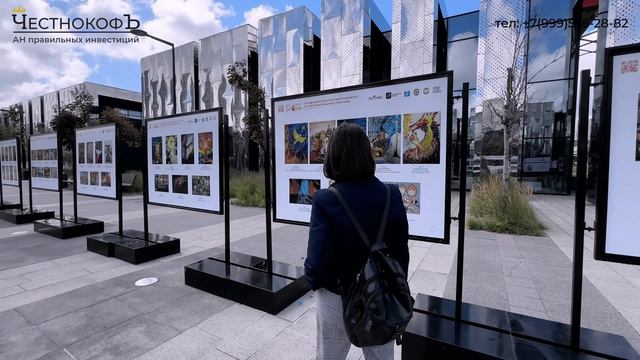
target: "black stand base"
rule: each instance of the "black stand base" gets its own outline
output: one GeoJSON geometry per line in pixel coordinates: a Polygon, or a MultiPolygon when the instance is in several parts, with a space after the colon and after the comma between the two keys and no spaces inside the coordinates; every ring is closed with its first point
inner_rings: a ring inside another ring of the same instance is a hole
{"type": "Polygon", "coordinates": [[[479,359],[560,359],[637,358],[638,354],[622,336],[582,328],[580,349],[571,349],[570,342],[570,325],[465,303],[462,308],[462,321],[455,322],[455,301],[419,294],[414,305],[414,315],[403,336],[402,359],[444,358],[479,359]]]}
{"type": "Polygon", "coordinates": [[[62,221],[57,218],[34,221],[34,231],[62,239],[64,239],[104,232],[104,222],[91,219],[78,217],[77,219],[70,217],[66,217],[62,221]]]}
{"type": "Polygon", "coordinates": [[[110,257],[114,257],[135,265],[170,255],[180,253],[180,239],[171,236],[149,233],[148,241],[145,241],[144,231],[135,230],[124,230],[121,237],[117,232],[109,233],[87,237],[87,250],[102,255],[110,257]]]}
{"type": "Polygon", "coordinates": [[[0,211],[0,219],[16,224],[22,224],[31,223],[37,220],[53,218],[54,216],[54,211],[45,211],[33,210],[33,213],[31,210],[13,209],[0,211]]]}
{"type": "Polygon", "coordinates": [[[0,204],[0,210],[16,209],[20,209],[21,207],[21,205],[19,203],[15,204],[8,204],[4,203],[6,204],[0,204]]]}
{"type": "Polygon", "coordinates": [[[288,264],[272,261],[272,273],[268,272],[266,259],[233,252],[231,252],[231,263],[225,263],[224,253],[194,263],[185,267],[185,284],[218,296],[223,297],[272,314],[277,314],[302,296],[310,290],[308,283],[304,280],[302,268],[288,264]]]}

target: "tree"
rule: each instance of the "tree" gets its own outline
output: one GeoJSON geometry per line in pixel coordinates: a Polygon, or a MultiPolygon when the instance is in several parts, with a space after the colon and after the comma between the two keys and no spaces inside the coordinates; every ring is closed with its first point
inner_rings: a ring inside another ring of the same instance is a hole
{"type": "Polygon", "coordinates": [[[120,130],[120,140],[128,146],[132,148],[137,148],[141,146],[142,142],[142,133],[140,129],[136,127],[134,123],[120,114],[117,110],[116,110],[107,106],[100,115],[100,123],[105,124],[116,123],[120,130]]]}
{"type": "Polygon", "coordinates": [[[264,144],[264,113],[266,100],[266,95],[264,89],[253,83],[248,80],[248,73],[246,61],[239,61],[229,66],[227,72],[227,79],[230,85],[234,86],[248,94],[248,106],[243,121],[245,126],[248,131],[250,140],[253,141],[263,148],[264,144]]]}
{"type": "Polygon", "coordinates": [[[92,95],[86,91],[86,89],[76,87],[72,92],[73,100],[69,103],[59,107],[54,106],[54,117],[51,122],[51,128],[59,134],[63,146],[68,150],[72,150],[75,145],[75,129],[83,127],[90,121],[94,108],[93,103],[94,99],[92,95]]]}

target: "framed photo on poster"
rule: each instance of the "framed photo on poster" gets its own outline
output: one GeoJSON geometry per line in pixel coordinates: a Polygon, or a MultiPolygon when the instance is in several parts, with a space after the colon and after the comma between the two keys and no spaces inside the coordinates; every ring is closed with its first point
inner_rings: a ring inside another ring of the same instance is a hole
{"type": "Polygon", "coordinates": [[[77,180],[77,193],[81,195],[113,199],[117,198],[117,157],[118,146],[117,127],[115,123],[105,125],[76,129],[75,136],[76,172],[75,177],[77,180]]]}
{"type": "Polygon", "coordinates": [[[218,108],[152,119],[147,120],[146,134],[147,150],[147,177],[149,193],[149,203],[151,204],[219,214],[223,213],[222,202],[222,110],[218,108]]]}
{"type": "Polygon", "coordinates": [[[312,199],[316,191],[330,186],[330,180],[324,176],[323,167],[324,159],[332,132],[343,123],[350,123],[361,127],[368,137],[372,153],[376,163],[376,177],[383,182],[397,185],[402,195],[408,218],[410,238],[441,243],[449,243],[450,201],[450,163],[452,98],[452,72],[447,72],[278,98],[272,100],[273,156],[273,200],[274,221],[294,224],[309,225],[312,199]]]}
{"type": "Polygon", "coordinates": [[[59,185],[58,178],[61,174],[58,168],[58,157],[60,154],[58,147],[57,133],[44,133],[46,134],[32,135],[30,139],[31,173],[31,179],[32,188],[44,190],[59,191],[59,185]]]}
{"type": "Polygon", "coordinates": [[[605,84],[601,120],[601,140],[596,209],[596,228],[594,254],[595,259],[631,264],[640,264],[640,234],[637,230],[637,215],[640,211],[640,44],[609,48],[605,49],[605,84]]]}
{"type": "Polygon", "coordinates": [[[20,146],[20,142],[18,138],[9,139],[0,141],[0,176],[1,184],[4,185],[18,187],[22,177],[20,170],[20,163],[21,159],[20,154],[21,147],[20,146]]]}

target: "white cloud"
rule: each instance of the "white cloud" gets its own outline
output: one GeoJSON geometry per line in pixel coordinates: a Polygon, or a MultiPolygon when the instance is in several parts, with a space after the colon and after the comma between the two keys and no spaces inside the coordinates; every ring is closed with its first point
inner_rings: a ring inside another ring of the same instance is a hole
{"type": "Polygon", "coordinates": [[[268,5],[264,4],[261,4],[249,10],[244,13],[244,20],[246,24],[250,24],[258,29],[259,21],[263,18],[269,17],[273,15],[278,11],[276,9],[268,5]]]}
{"type": "MultiPolygon", "coordinates": [[[[21,43],[13,43],[14,37],[22,35],[12,33],[18,29],[18,25],[14,24],[10,16],[1,16],[0,25],[0,56],[3,60],[2,71],[0,71],[0,105],[4,106],[31,98],[59,88],[69,86],[86,80],[94,69],[82,59],[82,54],[77,45],[52,45],[21,43]]],[[[45,17],[55,17],[64,15],[61,10],[42,0],[23,0],[20,5],[27,9],[28,16],[45,17]]],[[[0,7],[0,14],[11,14],[13,3],[1,2],[0,7]]]]}

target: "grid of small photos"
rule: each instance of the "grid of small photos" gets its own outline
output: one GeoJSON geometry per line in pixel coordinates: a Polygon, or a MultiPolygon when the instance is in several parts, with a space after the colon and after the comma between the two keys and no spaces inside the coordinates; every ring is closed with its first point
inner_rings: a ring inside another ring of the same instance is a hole
{"type": "MultiPolygon", "coordinates": [[[[58,179],[58,169],[56,165],[55,167],[49,166],[32,166],[31,171],[31,175],[33,178],[54,179],[58,179]]],[[[43,149],[31,150],[31,159],[32,163],[34,162],[47,161],[57,161],[57,148],[49,148],[43,149]]]]}
{"type": "Polygon", "coordinates": [[[0,147],[0,159],[3,164],[1,170],[2,175],[1,176],[2,180],[7,181],[19,181],[19,177],[17,164],[5,164],[3,163],[10,162],[17,162],[17,148],[14,144],[10,146],[4,146],[0,147]]]}
{"type": "MultiPolygon", "coordinates": [[[[82,143],[78,143],[78,164],[113,164],[113,143],[110,139],[105,141],[99,141],[82,143]]],[[[112,173],[109,171],[80,171],[80,185],[86,185],[108,187],[112,187],[112,173]]]]}
{"type": "MultiPolygon", "coordinates": [[[[344,123],[350,123],[360,127],[367,135],[374,160],[377,164],[394,165],[407,165],[440,164],[440,147],[441,119],[440,112],[423,112],[425,113],[400,114],[349,119],[297,123],[284,125],[284,156],[285,164],[324,164],[330,138],[336,128],[344,123]]],[[[289,203],[310,205],[315,192],[320,189],[321,179],[293,179],[289,180],[289,203]]],[[[393,183],[399,188],[408,214],[420,214],[420,183],[413,182],[393,183]]]]}
{"type": "Polygon", "coordinates": [[[211,196],[211,177],[207,175],[188,175],[194,171],[207,171],[207,168],[192,167],[189,165],[213,165],[213,132],[201,132],[196,134],[192,133],[151,137],[152,157],[152,164],[160,166],[159,168],[174,171],[178,169],[184,170],[184,174],[154,174],[154,191],[159,192],[181,194],[190,194],[196,196],[211,196]]]}

